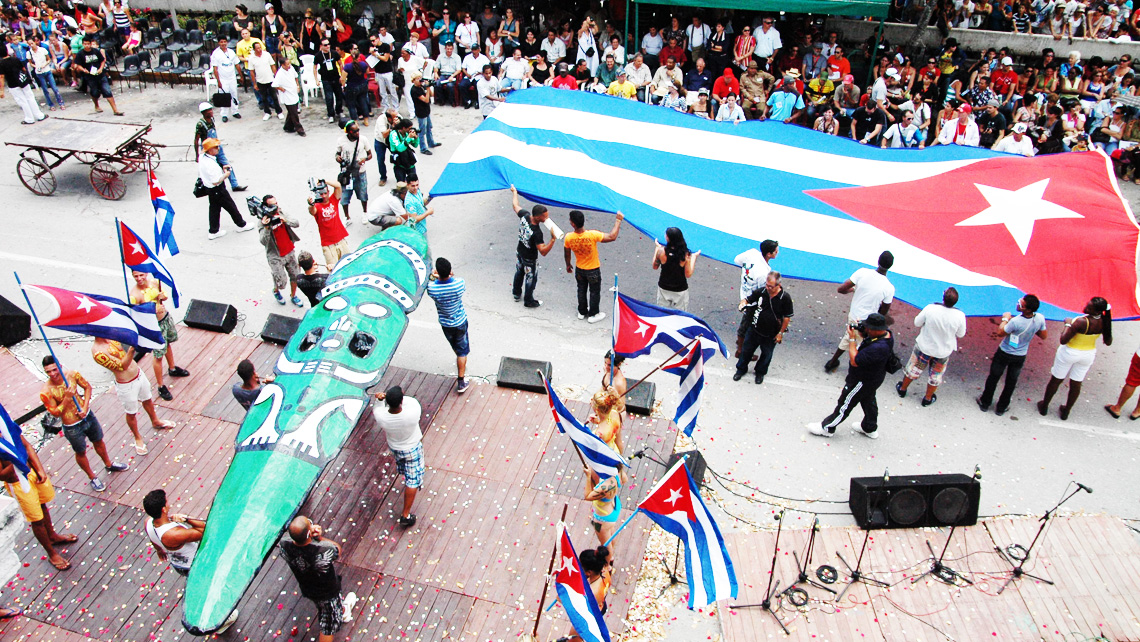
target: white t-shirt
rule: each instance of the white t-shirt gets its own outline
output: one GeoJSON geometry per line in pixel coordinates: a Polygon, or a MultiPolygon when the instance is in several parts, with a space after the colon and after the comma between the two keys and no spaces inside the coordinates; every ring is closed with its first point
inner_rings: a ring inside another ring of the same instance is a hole
{"type": "Polygon", "coordinates": [[[498,98],[500,87],[499,79],[493,75],[489,80],[480,74],[477,84],[477,92],[479,99],[480,111],[483,116],[489,115],[496,107],[499,102],[490,99],[491,97],[498,98]]]}
{"type": "Polygon", "coordinates": [[[888,141],[889,148],[917,147],[920,141],[917,139],[918,127],[912,123],[905,127],[900,123],[896,123],[887,130],[883,137],[888,141]]]}
{"type": "Polygon", "coordinates": [[[949,356],[957,348],[957,339],[963,337],[966,331],[966,318],[964,313],[960,310],[935,303],[925,306],[915,319],[915,326],[922,328],[915,342],[915,347],[920,351],[928,356],[941,359],[949,356]]]}
{"type": "Polygon", "coordinates": [[[524,59],[515,60],[513,57],[501,63],[501,69],[507,79],[514,80],[520,80],[524,78],[526,73],[530,66],[528,61],[524,59]]]}
{"type": "Polygon", "coordinates": [[[481,53],[477,56],[468,53],[463,60],[462,67],[465,74],[470,77],[475,77],[480,75],[484,66],[491,64],[489,59],[481,53]]]}
{"type": "Polygon", "coordinates": [[[860,321],[865,320],[870,314],[878,312],[881,304],[893,302],[895,289],[886,276],[871,268],[861,268],[854,272],[850,279],[856,286],[854,292],[850,310],[850,318],[860,321]]]}
{"type": "Polygon", "coordinates": [[[235,67],[240,62],[236,54],[232,49],[228,49],[223,52],[219,47],[212,52],[210,59],[211,67],[217,69],[218,75],[222,81],[231,81],[236,80],[236,74],[235,67]]]}
{"type": "Polygon", "coordinates": [[[387,405],[382,402],[374,405],[373,413],[377,426],[383,429],[390,449],[397,451],[410,451],[420,444],[422,437],[420,426],[421,407],[417,400],[409,396],[405,396],[402,401],[401,412],[397,414],[390,413],[387,405]]]}
{"type": "Polygon", "coordinates": [[[871,102],[874,103],[881,101],[886,105],[887,95],[888,94],[885,78],[881,77],[876,79],[871,90],[871,102]]]}
{"type": "Polygon", "coordinates": [[[1028,136],[1023,135],[1020,141],[1016,141],[1013,135],[1011,134],[1004,137],[996,144],[992,147],[992,151],[1019,154],[1028,157],[1033,156],[1035,152],[1032,142],[1028,136]]]}
{"type": "Polygon", "coordinates": [[[604,61],[608,56],[613,55],[615,62],[615,64],[620,66],[625,64],[625,48],[620,45],[615,49],[611,46],[607,46],[603,52],[601,59],[604,61]]]}
{"type": "Polygon", "coordinates": [[[695,47],[703,47],[706,43],[711,34],[711,30],[707,24],[702,23],[699,27],[691,24],[685,29],[685,32],[688,43],[688,50],[691,51],[695,47]]]}
{"type": "Polygon", "coordinates": [[[566,57],[566,46],[560,38],[555,37],[553,44],[548,39],[544,39],[540,47],[542,51],[546,53],[548,64],[554,64],[560,59],[566,57]]]}
{"type": "Polygon", "coordinates": [[[247,60],[249,68],[253,72],[255,80],[260,84],[268,84],[272,82],[275,76],[272,70],[273,63],[273,59],[272,55],[263,50],[260,56],[251,53],[247,60]]]}
{"type": "Polygon", "coordinates": [[[647,33],[643,38],[641,42],[641,46],[645,53],[649,55],[658,55],[663,47],[664,46],[663,39],[660,33],[654,36],[647,33]]]}
{"type": "Polygon", "coordinates": [[[296,105],[299,101],[299,95],[297,87],[297,81],[298,75],[295,67],[286,68],[280,67],[277,71],[272,83],[273,89],[282,88],[283,91],[278,92],[278,97],[282,105],[296,105]]]}
{"type": "Polygon", "coordinates": [[[758,248],[751,248],[735,257],[734,264],[741,267],[740,298],[745,299],[766,282],[767,275],[770,271],[769,265],[758,248]]]}

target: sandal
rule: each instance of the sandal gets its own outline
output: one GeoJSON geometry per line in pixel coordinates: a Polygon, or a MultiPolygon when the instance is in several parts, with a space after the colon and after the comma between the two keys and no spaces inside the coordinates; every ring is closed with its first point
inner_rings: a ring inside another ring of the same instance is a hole
{"type": "Polygon", "coordinates": [[[1105,405],[1104,408],[1114,419],[1119,419],[1122,415],[1118,412],[1113,412],[1111,405],[1105,405]]]}
{"type": "Polygon", "coordinates": [[[50,562],[56,569],[61,571],[68,570],[71,566],[69,561],[60,557],[62,563],[50,562]]]}
{"type": "Polygon", "coordinates": [[[157,430],[172,429],[176,427],[176,422],[169,420],[160,420],[160,423],[152,426],[153,429],[157,430]]]}
{"type": "Polygon", "coordinates": [[[0,621],[11,619],[23,614],[23,609],[15,608],[11,608],[5,607],[0,609],[0,621]]]}
{"type": "Polygon", "coordinates": [[[77,535],[71,534],[61,535],[61,540],[51,542],[55,546],[65,546],[69,544],[74,543],[78,541],[77,535]]]}
{"type": "Polygon", "coordinates": [[[144,444],[136,443],[135,445],[136,453],[141,456],[148,454],[148,447],[144,444]]]}

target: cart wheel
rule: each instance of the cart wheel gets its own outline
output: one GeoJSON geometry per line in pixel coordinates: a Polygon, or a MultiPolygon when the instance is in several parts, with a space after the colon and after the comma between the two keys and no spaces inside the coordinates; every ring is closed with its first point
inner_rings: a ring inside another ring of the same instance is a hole
{"type": "Polygon", "coordinates": [[[90,180],[93,187],[103,198],[110,200],[120,200],[124,195],[127,187],[120,174],[110,162],[104,160],[96,163],[92,166],[90,173],[90,180]]]}
{"type": "Polygon", "coordinates": [[[157,169],[161,163],[161,159],[159,149],[156,145],[144,141],[141,146],[145,151],[146,155],[149,160],[152,169],[157,169]]]}
{"type": "Polygon", "coordinates": [[[91,165],[98,161],[100,157],[95,154],[87,152],[75,152],[73,156],[75,159],[84,164],[91,165]]]}
{"type": "Polygon", "coordinates": [[[29,190],[38,195],[43,196],[51,195],[56,190],[56,180],[50,168],[44,163],[39,160],[25,157],[20,159],[17,164],[17,172],[21,181],[29,190]]]}

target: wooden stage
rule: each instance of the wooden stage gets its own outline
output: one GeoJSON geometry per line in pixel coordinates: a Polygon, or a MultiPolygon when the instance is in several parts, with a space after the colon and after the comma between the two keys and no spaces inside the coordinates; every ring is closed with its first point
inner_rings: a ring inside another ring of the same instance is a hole
{"type": "MultiPolygon", "coordinates": [[[[1056,582],[1055,587],[1023,577],[997,596],[1010,568],[995,551],[995,546],[1029,545],[1040,523],[1034,518],[993,518],[956,531],[944,563],[975,583],[954,588],[929,577],[911,583],[931,566],[926,540],[940,553],[949,529],[874,530],[863,561],[863,573],[894,585],[887,590],[856,583],[837,605],[834,596],[818,588],[803,585],[812,600],[798,609],[785,601],[777,613],[792,634],[785,636],[771,615],[757,608],[733,610],[726,606],[761,603],[767,583],[776,532],[726,534],[740,587],[737,601],[722,602],[720,612],[726,642],[766,640],[892,642],[984,641],[1133,642],[1140,640],[1140,540],[1120,519],[1104,516],[1060,517],[1051,522],[1025,570],[1056,582]]],[[[856,528],[828,528],[818,532],[811,569],[827,564],[838,568],[841,581],[830,586],[841,592],[847,578],[846,569],[836,552],[854,566],[865,532],[856,528]]],[[[783,588],[798,575],[792,550],[802,557],[809,533],[805,530],[783,531],[775,576],[783,588]]]]}
{"type": "MultiPolygon", "coordinates": [[[[345,592],[354,591],[361,600],[336,640],[515,640],[532,629],[563,505],[569,504],[567,522],[577,548],[595,546],[579,460],[554,426],[545,395],[474,384],[462,398],[453,392],[455,378],[389,368],[383,386],[399,384],[422,404],[427,473],[414,509],[420,521],[407,531],[395,525],[404,490],[383,436],[367,413],[336,460],[329,465],[302,511],[344,547],[340,568],[345,592]]],[[[63,438],[53,438],[39,452],[58,492],[50,507],[58,531],[79,534],[79,542],[64,550],[73,568],[59,573],[48,563],[28,528],[17,542],[17,553],[26,565],[4,589],[0,605],[21,606],[27,615],[0,624],[0,641],[29,640],[75,641],[88,639],[159,642],[194,639],[180,625],[183,580],[151,554],[143,528],[142,496],[153,488],[165,488],[173,511],[204,517],[232,457],[235,433],[244,414],[230,394],[237,362],[250,357],[261,373],[269,373],[281,348],[255,340],[180,327],[181,340],[174,345],[180,364],[192,372],[190,378],[167,380],[175,401],[159,403],[159,416],[179,422],[175,430],[153,431],[140,413],[140,429],[148,441],[149,455],[136,456],[115,394],[99,394],[91,406],[102,423],[111,457],[131,463],[130,471],[107,477],[108,491],[93,493],[63,438]]],[[[237,624],[218,639],[248,641],[316,639],[315,607],[300,596],[288,567],[274,553],[244,595],[237,624]]],[[[621,632],[649,534],[649,520],[635,520],[616,541],[618,572],[607,618],[611,632],[621,632]]],[[[39,382],[9,353],[0,349],[0,399],[15,417],[38,404],[39,382]]],[[[625,440],[630,453],[648,445],[660,453],[672,453],[676,434],[665,420],[627,419],[625,440]]],[[[638,459],[622,495],[622,506],[634,507],[664,470],[647,459],[638,459]]],[[[566,621],[543,617],[539,639],[550,640],[566,633],[566,621]]],[[[572,412],[585,417],[585,403],[567,402],[572,412]]],[[[141,363],[150,372],[150,357],[141,363]]]]}

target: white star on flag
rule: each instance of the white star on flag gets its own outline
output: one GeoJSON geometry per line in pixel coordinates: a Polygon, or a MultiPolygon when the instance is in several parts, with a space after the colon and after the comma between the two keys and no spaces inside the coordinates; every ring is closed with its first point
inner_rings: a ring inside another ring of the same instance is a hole
{"type": "Polygon", "coordinates": [[[563,556],[562,559],[561,566],[558,571],[558,573],[565,571],[571,575],[576,572],[575,564],[574,563],[575,561],[573,557],[563,556]]]}
{"type": "Polygon", "coordinates": [[[1050,179],[1044,179],[1016,190],[1008,190],[975,183],[975,186],[989,203],[988,208],[956,224],[956,226],[969,226],[1004,225],[1017,244],[1023,255],[1026,254],[1033,232],[1035,221],[1051,219],[1084,218],[1082,215],[1060,205],[1044,199],[1043,195],[1050,179]]]}
{"type": "Polygon", "coordinates": [[[79,303],[78,308],[88,313],[97,305],[88,298],[84,296],[75,297],[79,303]]]}
{"type": "Polygon", "coordinates": [[[670,491],[670,496],[664,501],[671,504],[675,508],[677,503],[683,496],[679,489],[674,489],[670,491]]]}
{"type": "Polygon", "coordinates": [[[639,326],[635,333],[640,335],[644,337],[646,333],[651,327],[640,321],[639,322],[639,326]]]}
{"type": "Polygon", "coordinates": [[[146,255],[142,248],[141,244],[136,239],[136,242],[130,245],[133,254],[146,255]]]}

